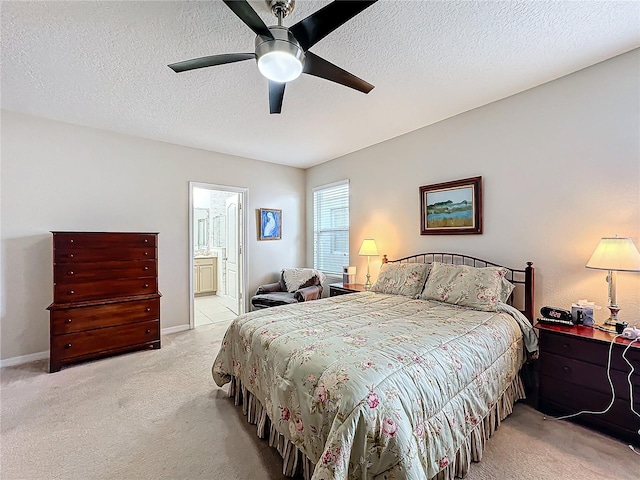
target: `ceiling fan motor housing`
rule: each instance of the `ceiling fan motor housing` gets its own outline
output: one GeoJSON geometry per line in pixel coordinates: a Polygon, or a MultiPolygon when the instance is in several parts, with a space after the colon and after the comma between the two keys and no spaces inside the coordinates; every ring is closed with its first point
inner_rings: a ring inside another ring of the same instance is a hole
{"type": "Polygon", "coordinates": [[[276,17],[280,18],[281,14],[283,18],[288,15],[292,12],[295,7],[295,0],[265,0],[266,3],[276,17]]]}
{"type": "Polygon", "coordinates": [[[284,83],[292,80],[298,77],[302,72],[305,57],[304,51],[296,39],[286,27],[280,26],[272,26],[268,27],[274,38],[272,39],[259,35],[255,38],[255,51],[258,67],[262,74],[271,80],[284,83]]]}

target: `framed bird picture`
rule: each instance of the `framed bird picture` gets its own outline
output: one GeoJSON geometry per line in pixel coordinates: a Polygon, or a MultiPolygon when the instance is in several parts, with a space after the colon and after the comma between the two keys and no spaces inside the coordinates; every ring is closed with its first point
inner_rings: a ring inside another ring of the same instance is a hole
{"type": "Polygon", "coordinates": [[[277,209],[259,209],[259,225],[258,227],[259,232],[258,240],[280,240],[282,233],[282,211],[277,209]]]}

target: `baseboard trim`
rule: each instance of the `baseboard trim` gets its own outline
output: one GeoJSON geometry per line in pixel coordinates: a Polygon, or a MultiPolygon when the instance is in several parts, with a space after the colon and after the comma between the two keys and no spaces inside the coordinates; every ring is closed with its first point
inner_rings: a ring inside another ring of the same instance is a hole
{"type": "MultiPolygon", "coordinates": [[[[15,366],[24,364],[49,358],[50,354],[49,350],[44,351],[26,355],[8,358],[9,359],[0,360],[0,368],[15,366]]],[[[189,330],[189,324],[175,326],[161,329],[161,334],[166,335],[176,333],[183,331],[189,330]]]]}
{"type": "Polygon", "coordinates": [[[162,329],[161,332],[162,335],[166,335],[180,332],[185,331],[190,329],[190,328],[189,324],[183,324],[185,325],[181,325],[172,327],[167,327],[162,329]]]}
{"type": "Polygon", "coordinates": [[[0,360],[0,368],[7,367],[15,366],[27,363],[41,360],[49,358],[50,352],[48,351],[44,351],[31,354],[9,358],[8,359],[0,360]]]}

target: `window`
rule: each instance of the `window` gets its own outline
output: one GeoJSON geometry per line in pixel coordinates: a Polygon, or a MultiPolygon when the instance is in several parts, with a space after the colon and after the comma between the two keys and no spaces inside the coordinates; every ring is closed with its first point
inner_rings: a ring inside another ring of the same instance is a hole
{"type": "Polygon", "coordinates": [[[336,184],[316,188],[313,192],[314,220],[314,268],[327,273],[342,274],[342,267],[349,265],[349,184],[347,180],[336,184]]]}

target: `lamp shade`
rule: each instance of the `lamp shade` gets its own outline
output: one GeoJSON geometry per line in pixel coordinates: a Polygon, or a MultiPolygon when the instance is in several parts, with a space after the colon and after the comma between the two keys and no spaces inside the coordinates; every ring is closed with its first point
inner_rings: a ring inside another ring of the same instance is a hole
{"type": "Polygon", "coordinates": [[[377,256],[379,255],[377,247],[375,240],[371,239],[365,239],[362,244],[358,253],[358,255],[367,256],[377,256]]]}
{"type": "Polygon", "coordinates": [[[636,272],[640,271],[640,255],[631,238],[606,237],[601,239],[594,252],[586,265],[587,268],[604,270],[636,272]]]}

